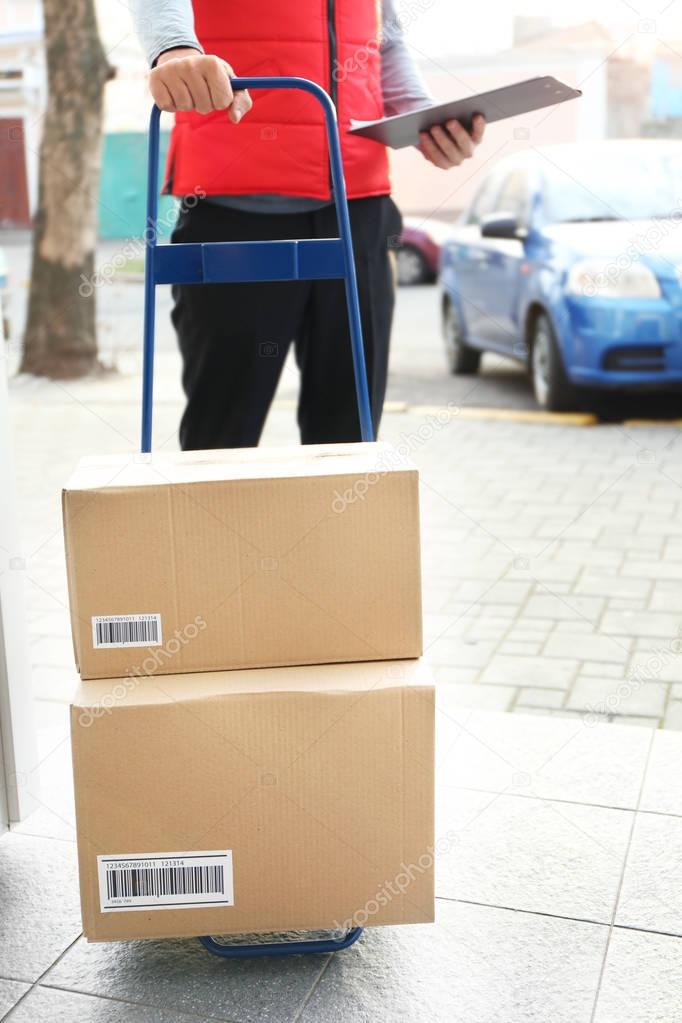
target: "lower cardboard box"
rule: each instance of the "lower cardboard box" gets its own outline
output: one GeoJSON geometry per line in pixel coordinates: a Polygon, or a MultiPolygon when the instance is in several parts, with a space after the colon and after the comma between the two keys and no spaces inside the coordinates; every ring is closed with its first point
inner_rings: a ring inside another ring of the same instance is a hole
{"type": "Polygon", "coordinates": [[[433,921],[434,908],[433,847],[434,689],[424,660],[416,659],[82,681],[72,703],[71,718],[82,911],[85,936],[94,941],[339,928],[433,921]]]}

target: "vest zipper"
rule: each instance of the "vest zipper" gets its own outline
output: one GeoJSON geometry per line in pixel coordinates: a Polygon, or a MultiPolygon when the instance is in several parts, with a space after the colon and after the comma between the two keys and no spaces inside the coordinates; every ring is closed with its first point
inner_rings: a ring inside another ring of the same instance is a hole
{"type": "Polygon", "coordinates": [[[337,104],[337,83],[335,75],[337,60],[337,44],[335,22],[335,0],[327,0],[327,14],[329,38],[329,53],[330,75],[329,92],[335,107],[337,104]]]}
{"type": "MultiPolygon", "coordinates": [[[[335,21],[335,0],[327,0],[328,44],[329,48],[328,52],[329,58],[329,93],[335,107],[337,107],[338,92],[337,81],[335,74],[337,63],[337,43],[335,21]]],[[[331,173],[331,163],[328,170],[330,195],[333,199],[333,185],[331,173]]]]}

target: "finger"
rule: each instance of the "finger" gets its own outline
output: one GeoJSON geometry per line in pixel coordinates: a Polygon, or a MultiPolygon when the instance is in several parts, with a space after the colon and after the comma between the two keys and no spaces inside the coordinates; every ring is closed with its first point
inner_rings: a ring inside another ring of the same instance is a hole
{"type": "Polygon", "coordinates": [[[441,151],[447,159],[450,166],[456,166],[460,164],[464,158],[462,153],[456,143],[445,129],[439,126],[434,126],[430,132],[432,138],[441,151]]]}
{"type": "Polygon", "coordinates": [[[150,90],[155,103],[161,110],[168,112],[175,112],[176,108],[174,98],[166,85],[161,78],[153,78],[150,82],[150,90]]]}
{"type": "Polygon", "coordinates": [[[184,80],[177,75],[165,82],[173,98],[176,111],[187,111],[193,109],[193,100],[190,92],[184,80]]]}
{"type": "Polygon", "coordinates": [[[447,121],[445,127],[449,134],[456,144],[461,153],[464,158],[470,158],[474,153],[474,143],[471,137],[464,127],[456,120],[447,121]]]}
{"type": "Polygon", "coordinates": [[[440,151],[430,138],[423,138],[418,147],[425,159],[432,164],[443,169],[447,169],[447,162],[440,151]]]}
{"type": "Polygon", "coordinates": [[[420,148],[424,156],[432,163],[436,166],[442,169],[448,169],[450,165],[447,159],[428,133],[422,132],[420,135],[420,148]]]}
{"type": "Polygon", "coordinates": [[[191,95],[194,107],[199,113],[206,114],[210,112],[213,108],[212,98],[206,81],[203,75],[198,71],[188,67],[183,73],[183,79],[191,95]]]}
{"type": "Polygon", "coordinates": [[[248,91],[244,90],[239,90],[234,95],[234,99],[230,107],[228,116],[233,123],[238,123],[241,119],[251,108],[253,103],[248,91]]]}
{"type": "Polygon", "coordinates": [[[213,109],[227,109],[233,101],[233,92],[231,87],[228,64],[216,57],[207,67],[205,77],[213,105],[213,109]]]}
{"type": "Polygon", "coordinates": [[[442,169],[449,169],[452,165],[450,158],[444,153],[429,131],[422,136],[422,142],[423,150],[428,159],[436,166],[442,169]]]}
{"type": "Polygon", "coordinates": [[[231,79],[236,76],[233,68],[226,61],[222,61],[223,68],[228,78],[230,97],[228,116],[232,123],[237,124],[241,119],[251,108],[253,103],[248,91],[244,90],[239,90],[235,93],[232,88],[231,79]]]}
{"type": "Polygon", "coordinates": [[[478,145],[481,141],[485,132],[486,124],[485,118],[480,114],[476,114],[473,119],[471,136],[475,145],[478,145]]]}

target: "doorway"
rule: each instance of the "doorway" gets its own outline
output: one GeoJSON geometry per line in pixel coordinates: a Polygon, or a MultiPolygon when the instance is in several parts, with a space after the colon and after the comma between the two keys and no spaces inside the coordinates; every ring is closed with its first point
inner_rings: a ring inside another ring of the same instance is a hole
{"type": "Polygon", "coordinates": [[[21,228],[29,226],[30,220],[23,120],[18,118],[0,118],[0,179],[2,186],[0,193],[0,228],[21,228]]]}

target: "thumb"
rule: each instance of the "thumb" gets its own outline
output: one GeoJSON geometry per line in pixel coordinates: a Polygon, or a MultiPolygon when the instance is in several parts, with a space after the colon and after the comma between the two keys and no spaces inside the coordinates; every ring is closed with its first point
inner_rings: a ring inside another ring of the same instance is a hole
{"type": "Polygon", "coordinates": [[[251,108],[253,104],[248,91],[244,90],[239,90],[234,95],[234,99],[228,110],[228,115],[231,122],[237,124],[242,118],[251,108]]]}

